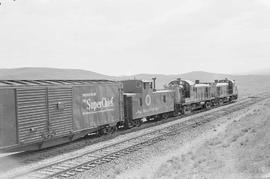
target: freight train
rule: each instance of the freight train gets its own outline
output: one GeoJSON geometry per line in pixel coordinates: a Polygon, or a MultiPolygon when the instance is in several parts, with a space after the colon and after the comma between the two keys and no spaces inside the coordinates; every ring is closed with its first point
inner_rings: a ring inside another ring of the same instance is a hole
{"type": "Polygon", "coordinates": [[[37,150],[76,140],[89,134],[95,133],[99,135],[108,134],[115,132],[120,128],[124,130],[141,125],[146,121],[153,120],[159,120],[188,113],[200,108],[207,108],[231,101],[236,100],[238,96],[237,86],[234,81],[226,79],[224,80],[217,80],[212,83],[201,83],[197,80],[194,82],[188,80],[178,79],[171,81],[166,89],[160,90],[155,90],[155,81],[135,80],[114,81],[104,80],[0,80],[0,151],[20,151],[37,150]]]}

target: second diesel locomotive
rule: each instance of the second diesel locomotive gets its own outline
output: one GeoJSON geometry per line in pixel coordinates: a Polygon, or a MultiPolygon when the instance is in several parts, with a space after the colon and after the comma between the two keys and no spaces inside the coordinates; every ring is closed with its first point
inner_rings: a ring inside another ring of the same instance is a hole
{"type": "Polygon", "coordinates": [[[202,83],[178,79],[169,83],[168,89],[160,90],[155,90],[155,82],[140,80],[127,80],[119,82],[104,80],[0,80],[0,150],[5,151],[11,151],[34,150],[45,148],[72,141],[91,133],[105,134],[113,132],[120,128],[126,129],[141,125],[144,121],[151,120],[158,120],[191,112],[196,109],[201,108],[207,108],[237,99],[238,95],[237,87],[234,81],[228,79],[216,81],[212,83],[202,83]]]}
{"type": "Polygon", "coordinates": [[[200,83],[198,79],[194,82],[186,80],[177,79],[169,83],[169,87],[175,91],[175,112],[188,113],[199,108],[209,108],[213,106],[219,105],[230,101],[238,99],[238,90],[235,81],[226,79],[224,80],[216,80],[212,83],[200,83]]]}

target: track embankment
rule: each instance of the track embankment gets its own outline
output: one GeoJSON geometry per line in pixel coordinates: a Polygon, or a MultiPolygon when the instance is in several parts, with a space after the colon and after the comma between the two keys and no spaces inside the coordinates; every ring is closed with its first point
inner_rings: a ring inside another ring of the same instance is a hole
{"type": "Polygon", "coordinates": [[[74,152],[65,154],[46,160],[42,161],[14,170],[8,172],[3,174],[2,177],[9,178],[65,178],[75,176],[85,171],[91,170],[104,164],[109,163],[123,156],[125,156],[140,150],[148,146],[154,145],[160,142],[165,141],[169,138],[180,134],[191,129],[195,129],[198,127],[222,117],[229,115],[237,111],[242,110],[269,97],[266,93],[257,97],[243,99],[238,102],[219,107],[211,110],[192,115],[192,116],[175,119],[170,122],[138,131],[129,133],[124,136],[117,137],[109,141],[81,149],[74,152]]]}

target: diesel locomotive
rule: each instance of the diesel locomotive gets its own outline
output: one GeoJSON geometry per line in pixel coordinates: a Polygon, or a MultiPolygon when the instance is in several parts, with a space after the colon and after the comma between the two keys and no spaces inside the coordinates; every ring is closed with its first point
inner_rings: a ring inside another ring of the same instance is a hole
{"type": "Polygon", "coordinates": [[[191,112],[200,108],[207,108],[231,101],[236,100],[238,96],[237,86],[235,82],[227,79],[223,80],[217,80],[211,83],[201,83],[197,80],[194,82],[188,80],[178,79],[171,81],[166,89],[160,90],[155,90],[155,81],[135,80],[114,81],[104,80],[0,80],[0,151],[19,151],[36,150],[45,148],[72,141],[92,133],[101,135],[114,132],[121,128],[123,130],[142,125],[144,121],[165,119],[172,116],[176,116],[191,112]]]}

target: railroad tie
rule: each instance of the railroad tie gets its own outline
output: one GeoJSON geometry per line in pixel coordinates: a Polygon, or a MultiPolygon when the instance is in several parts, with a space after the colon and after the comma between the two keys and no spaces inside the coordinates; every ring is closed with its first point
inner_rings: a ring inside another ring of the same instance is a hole
{"type": "Polygon", "coordinates": [[[102,158],[101,161],[106,162],[110,162],[112,160],[107,157],[104,158],[102,158]]]}
{"type": "Polygon", "coordinates": [[[96,165],[94,163],[90,163],[85,166],[94,168],[96,165]]]}
{"type": "Polygon", "coordinates": [[[77,174],[73,171],[67,171],[66,174],[72,176],[73,176],[77,174]]]}
{"type": "Polygon", "coordinates": [[[129,154],[130,153],[129,149],[124,150],[122,153],[125,154],[129,154]]]}
{"type": "Polygon", "coordinates": [[[81,172],[86,171],[81,167],[73,169],[77,172],[81,172]]]}
{"type": "Polygon", "coordinates": [[[87,165],[83,165],[85,166],[81,166],[82,169],[89,170],[94,167],[90,167],[87,165]]]}
{"type": "Polygon", "coordinates": [[[64,178],[69,177],[71,176],[65,173],[58,175],[61,177],[66,177],[64,178]]]}

